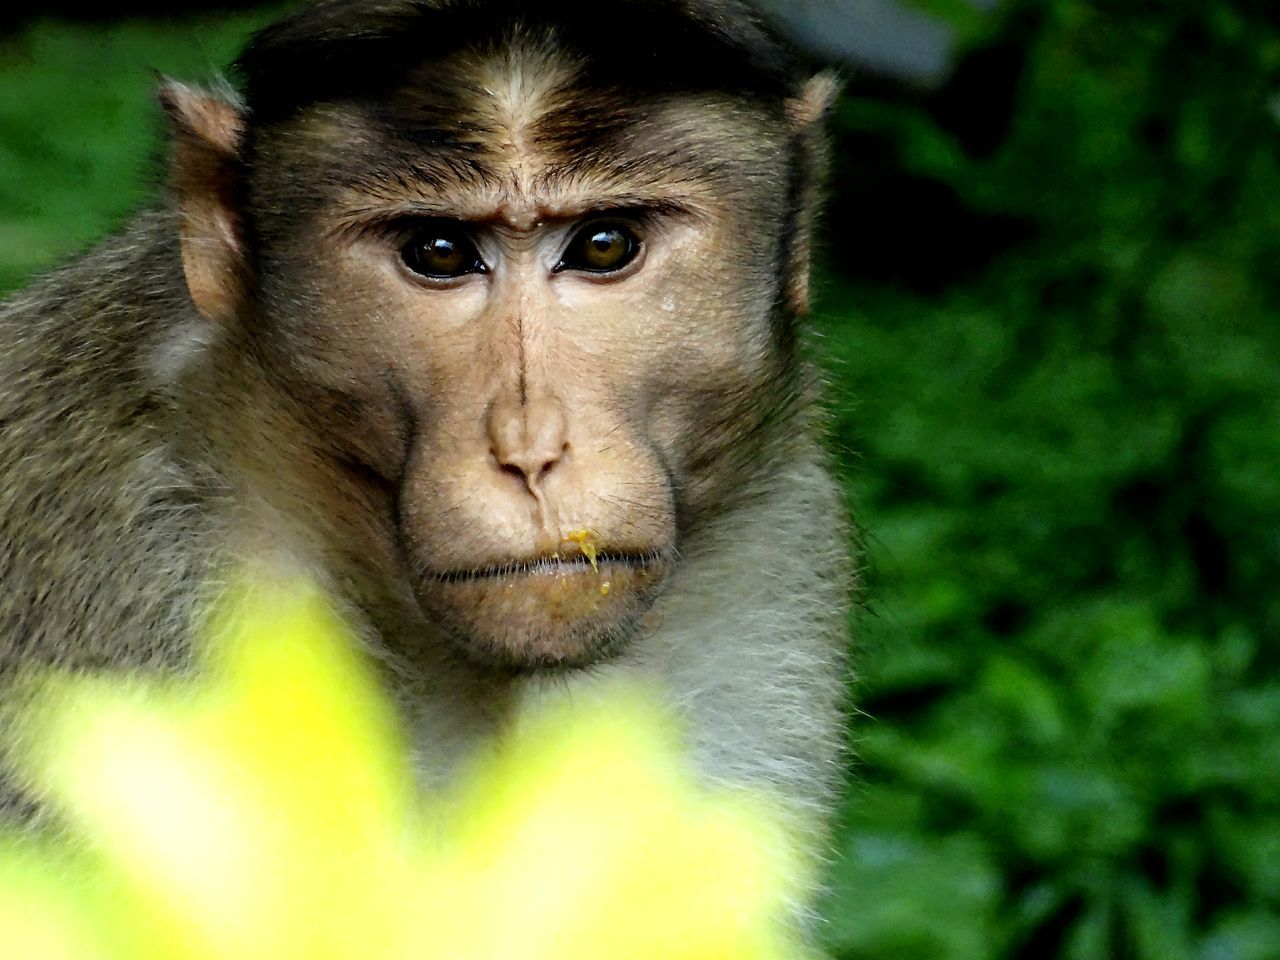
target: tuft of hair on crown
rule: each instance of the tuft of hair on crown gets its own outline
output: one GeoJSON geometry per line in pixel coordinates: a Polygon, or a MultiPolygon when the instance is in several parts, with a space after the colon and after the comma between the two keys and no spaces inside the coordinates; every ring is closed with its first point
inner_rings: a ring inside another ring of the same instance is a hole
{"type": "Polygon", "coordinates": [[[258,33],[235,64],[254,125],[286,120],[314,103],[367,98],[395,87],[414,66],[468,49],[481,52],[499,50],[517,38],[534,39],[581,66],[580,82],[589,87],[614,90],[631,99],[710,90],[780,105],[795,94],[809,74],[801,57],[751,5],[740,0],[622,0],[607,7],[607,17],[598,2],[564,0],[551,4],[535,0],[325,0],[298,10],[258,33]]]}

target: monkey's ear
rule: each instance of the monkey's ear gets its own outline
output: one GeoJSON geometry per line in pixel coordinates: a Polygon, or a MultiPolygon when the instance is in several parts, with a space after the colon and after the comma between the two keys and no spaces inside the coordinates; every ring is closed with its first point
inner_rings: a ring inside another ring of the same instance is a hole
{"type": "Polygon", "coordinates": [[[166,78],[157,92],[170,121],[174,145],[169,181],[178,204],[182,261],[188,289],[198,312],[213,322],[229,322],[242,307],[248,283],[242,226],[238,200],[242,171],[243,115],[234,104],[166,78]]]}
{"type": "Polygon", "coordinates": [[[826,177],[829,149],[825,129],[825,120],[840,91],[840,84],[834,73],[824,72],[810,78],[796,97],[787,102],[787,115],[791,133],[799,145],[800,179],[801,186],[790,245],[786,294],[789,307],[796,316],[806,316],[811,310],[810,282],[813,233],[826,177]]]}

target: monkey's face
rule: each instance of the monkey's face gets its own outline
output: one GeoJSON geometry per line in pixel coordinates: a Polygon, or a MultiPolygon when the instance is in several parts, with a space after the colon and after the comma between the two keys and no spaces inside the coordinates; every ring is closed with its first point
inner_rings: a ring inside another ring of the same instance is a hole
{"type": "Polygon", "coordinates": [[[383,487],[384,530],[422,608],[473,658],[517,668],[587,664],[618,649],[658,594],[687,533],[751,480],[751,452],[786,393],[784,372],[795,363],[775,331],[785,250],[784,139],[772,119],[708,98],[673,98],[636,112],[612,107],[605,135],[586,137],[591,115],[554,72],[512,72],[476,66],[467,105],[445,109],[412,85],[375,105],[320,106],[258,148],[265,173],[253,185],[276,205],[258,213],[260,307],[276,344],[275,377],[308,415],[313,441],[336,466],[327,482],[383,487]]]}

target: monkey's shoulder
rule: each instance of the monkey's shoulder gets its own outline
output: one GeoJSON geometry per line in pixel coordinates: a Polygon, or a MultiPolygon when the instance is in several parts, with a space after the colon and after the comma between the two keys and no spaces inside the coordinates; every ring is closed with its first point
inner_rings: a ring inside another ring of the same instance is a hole
{"type": "Polygon", "coordinates": [[[173,453],[181,413],[156,368],[165,346],[193,313],[185,294],[177,251],[175,218],[165,211],[138,215],[122,232],[40,278],[0,306],[0,666],[12,657],[84,661],[144,659],[170,641],[190,590],[189,577],[205,562],[191,547],[204,520],[198,506],[202,494],[189,466],[173,453]]]}

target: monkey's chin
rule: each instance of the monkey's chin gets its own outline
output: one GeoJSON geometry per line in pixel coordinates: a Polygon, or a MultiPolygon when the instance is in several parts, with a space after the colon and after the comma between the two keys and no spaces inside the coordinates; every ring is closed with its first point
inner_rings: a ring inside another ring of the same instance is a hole
{"type": "Polygon", "coordinates": [[[418,586],[419,601],[463,656],[486,667],[515,673],[582,668],[618,655],[655,599],[668,565],[662,559],[600,560],[596,569],[584,560],[553,560],[494,566],[482,570],[455,572],[427,578],[418,586]]]}

